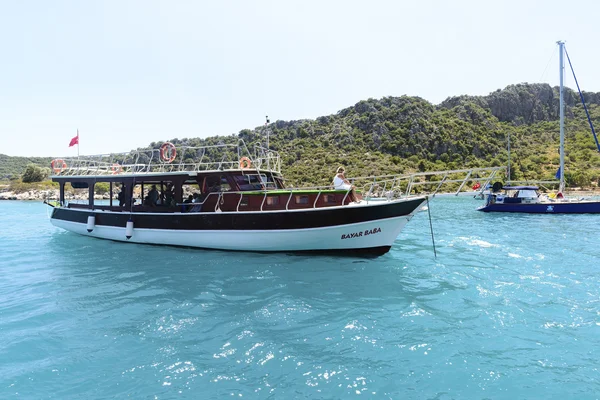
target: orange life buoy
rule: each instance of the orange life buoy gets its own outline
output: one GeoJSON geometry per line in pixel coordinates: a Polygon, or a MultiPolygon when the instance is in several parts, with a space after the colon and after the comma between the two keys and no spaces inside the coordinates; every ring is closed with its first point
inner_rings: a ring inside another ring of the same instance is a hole
{"type": "Polygon", "coordinates": [[[121,165],[116,163],[114,164],[113,164],[111,168],[112,172],[113,175],[117,174],[122,173],[123,170],[121,165]]]}
{"type": "Polygon", "coordinates": [[[252,166],[251,160],[247,157],[241,157],[239,161],[239,165],[240,169],[247,169],[251,168],[251,164],[252,166]]]}
{"type": "Polygon", "coordinates": [[[57,174],[58,174],[64,170],[67,169],[67,165],[64,160],[60,159],[55,159],[51,161],[51,167],[53,171],[57,174]]]}
{"type": "Polygon", "coordinates": [[[175,160],[177,152],[176,151],[175,145],[169,142],[166,142],[161,145],[160,150],[160,158],[165,162],[170,163],[175,160]]]}

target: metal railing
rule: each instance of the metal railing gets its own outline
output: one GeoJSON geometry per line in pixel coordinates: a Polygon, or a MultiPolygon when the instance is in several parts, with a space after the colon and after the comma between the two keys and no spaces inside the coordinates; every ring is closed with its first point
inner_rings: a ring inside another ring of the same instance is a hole
{"type": "Polygon", "coordinates": [[[363,198],[370,200],[393,199],[416,195],[429,195],[433,197],[442,194],[451,194],[457,196],[461,194],[471,194],[475,195],[483,192],[495,179],[499,179],[498,174],[507,168],[503,166],[499,167],[475,168],[454,170],[422,172],[409,174],[351,178],[349,179],[357,188],[361,189],[363,198]],[[477,189],[473,189],[471,184],[478,184],[477,189]]]}
{"type": "Polygon", "coordinates": [[[174,146],[170,150],[174,156],[166,158],[160,149],[140,149],[122,153],[104,154],[87,156],[58,158],[53,160],[51,166],[54,176],[87,176],[110,175],[137,175],[144,174],[194,172],[218,170],[238,170],[242,168],[265,170],[281,173],[281,160],[278,152],[256,145],[251,153],[244,141],[240,139],[237,144],[223,144],[197,147],[187,146],[174,146]],[[242,159],[248,159],[249,164],[242,165],[242,159]]]}

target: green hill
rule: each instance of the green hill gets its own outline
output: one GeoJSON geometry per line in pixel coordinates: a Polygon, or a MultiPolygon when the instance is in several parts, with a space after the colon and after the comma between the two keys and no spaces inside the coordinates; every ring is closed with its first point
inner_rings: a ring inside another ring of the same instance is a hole
{"type": "MultiPolygon", "coordinates": [[[[277,121],[271,124],[270,148],[280,151],[284,159],[284,173],[290,183],[296,186],[328,184],[338,165],[345,165],[349,176],[375,175],[507,165],[507,142],[509,134],[511,142],[511,179],[516,180],[552,180],[559,165],[559,136],[558,89],[545,84],[521,84],[509,86],[485,96],[463,96],[449,98],[437,106],[417,97],[406,96],[364,100],[333,115],[319,117],[315,120],[277,121]]],[[[566,177],[569,185],[588,187],[597,184],[600,173],[600,159],[578,95],[569,89],[565,89],[566,117],[566,177]]],[[[255,141],[266,142],[262,127],[252,130],[243,130],[237,135],[225,137],[171,139],[172,142],[198,146],[243,138],[248,143],[255,141]]],[[[600,121],[600,94],[584,93],[593,121],[598,125],[600,121]]],[[[158,148],[161,143],[152,143],[151,147],[158,148]]]]}
{"type": "MultiPolygon", "coordinates": [[[[477,167],[507,165],[507,139],[510,134],[512,180],[548,180],[553,178],[559,164],[558,88],[553,88],[546,84],[525,84],[507,86],[486,96],[462,96],[449,98],[436,106],[421,98],[406,96],[364,100],[333,115],[323,116],[313,120],[279,121],[270,124],[270,148],[279,151],[283,158],[283,171],[290,185],[328,185],[338,165],[346,165],[348,176],[378,175],[477,167]]],[[[577,92],[565,89],[566,115],[566,174],[568,185],[589,187],[597,184],[600,174],[600,159],[577,92]]],[[[170,142],[198,146],[236,141],[240,137],[247,143],[258,141],[266,143],[262,127],[243,130],[236,135],[201,138],[173,138],[170,142]]],[[[600,93],[584,93],[593,121],[600,126],[600,93]]],[[[13,173],[24,170],[27,163],[33,160],[17,157],[0,158],[5,169],[13,173]]],[[[151,143],[149,147],[158,148],[161,143],[151,143]]],[[[49,159],[43,159],[44,166],[48,165],[49,159]]]]}
{"type": "Polygon", "coordinates": [[[0,179],[6,179],[17,178],[23,174],[28,164],[32,163],[44,167],[49,167],[50,163],[52,159],[49,157],[13,157],[2,154],[0,154],[0,179]]]}

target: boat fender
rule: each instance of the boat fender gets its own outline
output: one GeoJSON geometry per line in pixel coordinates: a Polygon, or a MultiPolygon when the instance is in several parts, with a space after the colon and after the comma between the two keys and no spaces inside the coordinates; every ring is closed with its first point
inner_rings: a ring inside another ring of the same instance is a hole
{"type": "Polygon", "coordinates": [[[59,173],[66,169],[67,169],[67,165],[64,160],[60,159],[55,159],[51,161],[51,167],[53,171],[57,174],[61,174],[59,173]]]}
{"type": "Polygon", "coordinates": [[[165,162],[170,163],[175,160],[177,152],[176,151],[175,145],[169,142],[166,142],[161,145],[160,150],[160,159],[164,161],[165,162]]]}
{"type": "Polygon", "coordinates": [[[251,160],[247,157],[241,157],[239,161],[239,165],[240,169],[247,169],[251,168],[251,164],[252,166],[251,160]]]}
{"type": "Polygon", "coordinates": [[[95,226],[95,217],[94,215],[90,215],[87,220],[87,224],[86,228],[88,233],[90,233],[94,230],[95,226]]]}
{"type": "Polygon", "coordinates": [[[133,236],[133,231],[134,225],[132,220],[130,219],[129,219],[126,224],[126,238],[129,239],[133,236]]]}

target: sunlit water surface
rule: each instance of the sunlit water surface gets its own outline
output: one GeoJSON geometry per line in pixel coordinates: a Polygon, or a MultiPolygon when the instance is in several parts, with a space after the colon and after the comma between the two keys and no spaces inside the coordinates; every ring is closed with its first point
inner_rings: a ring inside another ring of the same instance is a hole
{"type": "Polygon", "coordinates": [[[597,398],[600,391],[600,262],[600,216],[520,215],[483,214],[474,210],[482,202],[469,198],[438,198],[430,203],[437,254],[435,259],[427,212],[421,212],[408,224],[389,253],[376,259],[212,251],[117,243],[84,237],[51,227],[41,202],[0,202],[0,399],[114,399],[331,398],[440,399],[597,398]]]}

